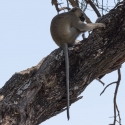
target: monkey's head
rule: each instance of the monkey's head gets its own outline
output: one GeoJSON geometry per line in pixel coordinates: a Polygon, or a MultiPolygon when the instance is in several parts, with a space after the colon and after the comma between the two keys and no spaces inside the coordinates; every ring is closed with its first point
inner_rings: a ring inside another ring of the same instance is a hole
{"type": "Polygon", "coordinates": [[[70,11],[73,12],[78,18],[79,16],[80,20],[84,22],[85,20],[83,13],[81,9],[77,7],[75,7],[70,11]]]}

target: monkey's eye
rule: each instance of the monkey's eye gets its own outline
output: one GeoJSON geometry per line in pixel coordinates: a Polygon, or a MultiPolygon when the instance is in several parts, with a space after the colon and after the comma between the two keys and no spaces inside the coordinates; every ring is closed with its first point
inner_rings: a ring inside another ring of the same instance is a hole
{"type": "Polygon", "coordinates": [[[82,22],[86,21],[85,20],[84,16],[83,15],[82,13],[80,17],[79,17],[82,22]]]}

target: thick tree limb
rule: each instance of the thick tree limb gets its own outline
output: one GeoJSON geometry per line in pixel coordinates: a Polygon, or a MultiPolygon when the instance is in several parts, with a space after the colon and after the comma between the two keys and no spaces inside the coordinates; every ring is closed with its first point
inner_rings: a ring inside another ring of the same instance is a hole
{"type": "MultiPolygon", "coordinates": [[[[65,110],[66,105],[65,70],[65,66],[63,53],[61,49],[57,49],[54,51],[40,62],[37,66],[33,67],[21,72],[14,74],[6,83],[0,90],[0,125],[37,125],[46,120],[56,115],[65,110]]],[[[73,49],[69,51],[70,71],[70,94],[71,104],[78,100],[78,97],[93,80],[98,77],[113,71],[119,68],[125,60],[125,2],[122,6],[122,4],[110,12],[102,18],[99,19],[100,21],[106,23],[106,29],[97,29],[93,31],[88,38],[76,45],[73,49]]]]}

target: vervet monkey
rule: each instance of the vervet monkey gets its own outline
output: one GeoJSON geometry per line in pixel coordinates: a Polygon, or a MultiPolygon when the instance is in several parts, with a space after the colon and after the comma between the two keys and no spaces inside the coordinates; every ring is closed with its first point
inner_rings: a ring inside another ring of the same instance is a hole
{"type": "Polygon", "coordinates": [[[83,32],[92,30],[99,27],[105,27],[105,24],[101,23],[94,23],[86,24],[82,22],[86,19],[82,16],[84,15],[81,9],[77,7],[76,7],[71,10],[72,11],[62,13],[55,16],[52,20],[50,28],[51,34],[52,37],[56,44],[60,47],[61,47],[64,53],[65,58],[66,74],[66,81],[67,97],[67,117],[69,121],[69,65],[68,50],[68,46],[73,46],[75,43],[76,38],[83,32]]]}

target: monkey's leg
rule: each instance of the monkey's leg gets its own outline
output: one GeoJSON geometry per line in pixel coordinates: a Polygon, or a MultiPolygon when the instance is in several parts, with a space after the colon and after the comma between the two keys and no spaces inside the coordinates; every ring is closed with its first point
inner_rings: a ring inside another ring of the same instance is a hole
{"type": "Polygon", "coordinates": [[[67,97],[67,115],[68,121],[70,117],[69,114],[69,64],[68,51],[68,47],[67,43],[63,43],[61,46],[63,50],[65,58],[65,62],[66,72],[66,83],[67,97]]]}

